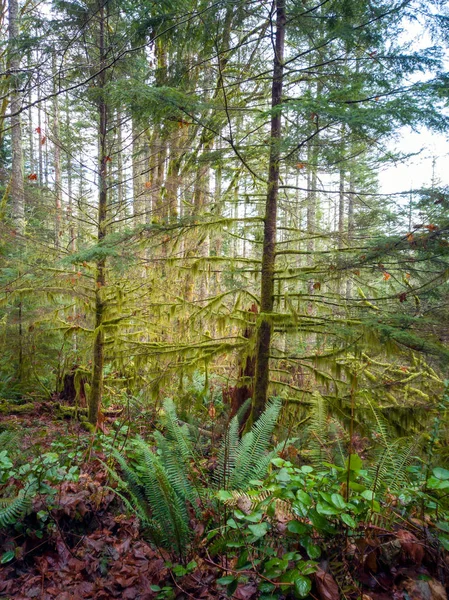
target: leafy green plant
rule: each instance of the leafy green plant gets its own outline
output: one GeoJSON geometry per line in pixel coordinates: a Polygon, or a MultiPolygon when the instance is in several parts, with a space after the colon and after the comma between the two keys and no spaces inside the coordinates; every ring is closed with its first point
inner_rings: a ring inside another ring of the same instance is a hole
{"type": "Polygon", "coordinates": [[[196,454],[189,429],[186,425],[179,424],[174,404],[169,398],[164,403],[164,415],[162,420],[165,430],[165,435],[158,431],[154,432],[155,450],[151,449],[147,443],[139,437],[127,446],[126,458],[118,452],[113,453],[122,471],[121,478],[115,471],[110,470],[119,485],[118,492],[131,512],[136,513],[153,542],[174,550],[178,557],[184,557],[193,534],[189,524],[190,513],[199,514],[200,507],[212,496],[211,488],[224,479],[229,487],[243,490],[249,486],[251,480],[265,476],[271,460],[276,454],[278,449],[268,451],[271,437],[281,406],[280,399],[273,400],[249,432],[239,439],[239,414],[234,417],[220,447],[217,469],[212,481],[208,480],[200,465],[200,457],[196,454]]]}
{"type": "Polygon", "coordinates": [[[249,432],[239,439],[239,420],[243,411],[241,411],[233,418],[224,437],[218,453],[218,464],[215,477],[220,488],[242,490],[246,489],[252,479],[258,479],[265,476],[271,460],[288,442],[283,442],[269,452],[270,441],[281,409],[282,403],[280,398],[276,398],[270,401],[266,408],[249,432]]]}

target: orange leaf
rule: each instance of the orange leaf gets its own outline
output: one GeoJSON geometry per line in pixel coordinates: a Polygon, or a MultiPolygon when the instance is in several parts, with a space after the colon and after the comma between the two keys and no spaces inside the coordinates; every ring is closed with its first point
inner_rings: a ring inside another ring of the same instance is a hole
{"type": "Polygon", "coordinates": [[[43,137],[42,137],[41,141],[41,145],[44,145],[46,142],[47,138],[45,136],[43,137]]]}
{"type": "Polygon", "coordinates": [[[406,273],[405,276],[407,279],[410,279],[411,276],[410,273],[406,273]]]}
{"type": "Polygon", "coordinates": [[[37,174],[33,173],[29,175],[28,174],[28,179],[31,181],[33,181],[37,180],[37,174]]]}
{"type": "Polygon", "coordinates": [[[387,281],[391,278],[391,275],[387,272],[385,271],[383,274],[383,278],[386,282],[387,281]]]}
{"type": "Polygon", "coordinates": [[[428,224],[430,225],[425,225],[425,228],[429,230],[429,231],[433,231],[438,230],[438,226],[437,226],[433,224],[428,224]]]}
{"type": "Polygon", "coordinates": [[[375,101],[379,101],[380,98],[379,97],[375,97],[375,101]]]}
{"type": "Polygon", "coordinates": [[[300,162],[299,163],[298,162],[296,166],[298,169],[302,169],[305,168],[306,164],[305,166],[305,163],[300,162]]]}
{"type": "Polygon", "coordinates": [[[105,162],[111,162],[112,160],[110,156],[106,156],[105,158],[105,162]]]}
{"type": "Polygon", "coordinates": [[[406,236],[407,240],[409,243],[413,242],[414,238],[413,234],[411,232],[406,234],[408,235],[406,236]]]}
{"type": "Polygon", "coordinates": [[[146,181],[148,182],[145,182],[145,188],[149,189],[150,187],[151,189],[152,183],[150,181],[146,181]]]}

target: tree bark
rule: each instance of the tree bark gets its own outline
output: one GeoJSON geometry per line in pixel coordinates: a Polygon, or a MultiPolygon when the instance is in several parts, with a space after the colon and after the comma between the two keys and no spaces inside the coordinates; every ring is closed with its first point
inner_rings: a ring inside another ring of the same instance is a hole
{"type": "MultiPolygon", "coordinates": [[[[103,385],[104,350],[105,341],[103,328],[102,328],[105,309],[104,288],[106,281],[106,258],[101,258],[96,262],[95,293],[95,333],[93,353],[93,365],[92,382],[88,410],[88,418],[90,423],[94,425],[97,423],[102,397],[103,385]]],[[[98,103],[99,123],[99,172],[98,183],[99,189],[97,235],[98,243],[106,236],[107,212],[107,164],[108,160],[107,145],[108,115],[108,107],[105,99],[106,71],[101,68],[98,83],[100,98],[98,103]]],[[[100,68],[105,62],[105,8],[103,3],[99,11],[100,20],[99,27],[100,68]]]]}
{"type": "Polygon", "coordinates": [[[15,225],[19,233],[23,233],[25,228],[24,195],[23,168],[22,141],[22,132],[20,111],[21,109],[21,99],[19,88],[18,76],[20,69],[20,57],[15,48],[19,34],[19,27],[18,20],[19,16],[17,0],[9,0],[9,9],[8,16],[9,20],[8,29],[9,42],[10,46],[9,68],[11,75],[11,83],[10,103],[11,115],[11,139],[12,161],[11,184],[11,215],[15,225]]]}
{"type": "Polygon", "coordinates": [[[55,238],[55,247],[58,249],[60,245],[60,238],[62,233],[61,229],[62,209],[62,188],[61,165],[60,132],[59,109],[59,102],[57,92],[57,69],[56,58],[54,55],[53,60],[53,79],[54,83],[53,90],[54,94],[53,103],[53,135],[54,157],[54,184],[55,206],[55,218],[54,222],[55,238]]]}
{"type": "Polygon", "coordinates": [[[264,223],[264,230],[261,277],[260,316],[260,322],[257,333],[255,386],[252,413],[252,420],[257,419],[264,409],[266,404],[269,381],[269,359],[273,327],[270,314],[273,308],[277,209],[279,187],[281,126],[282,122],[280,106],[282,102],[284,63],[284,49],[286,17],[285,12],[285,0],[276,0],[276,22],[275,45],[271,99],[272,99],[271,137],[266,208],[264,223]]]}

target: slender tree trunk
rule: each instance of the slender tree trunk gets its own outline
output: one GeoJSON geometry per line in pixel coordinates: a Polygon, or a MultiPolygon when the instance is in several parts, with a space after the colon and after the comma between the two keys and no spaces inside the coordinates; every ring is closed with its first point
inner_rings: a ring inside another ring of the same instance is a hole
{"type": "Polygon", "coordinates": [[[37,131],[39,136],[38,139],[38,178],[39,184],[42,189],[43,186],[43,176],[44,172],[43,165],[43,150],[41,141],[42,131],[42,119],[41,96],[41,90],[40,75],[38,72],[37,79],[37,91],[38,101],[37,118],[38,126],[37,131]]]}
{"type": "Polygon", "coordinates": [[[9,10],[8,14],[9,22],[8,30],[10,49],[9,67],[11,74],[11,91],[10,95],[11,129],[12,168],[11,177],[11,215],[18,232],[23,233],[25,226],[24,197],[23,167],[22,144],[22,132],[20,112],[21,108],[21,99],[18,78],[20,67],[20,57],[15,47],[19,36],[18,13],[18,0],[9,0],[9,10]]]}
{"type": "Polygon", "coordinates": [[[144,187],[142,184],[142,175],[144,158],[142,152],[143,148],[142,139],[143,135],[136,121],[133,117],[132,126],[132,173],[133,195],[133,205],[134,225],[143,222],[144,204],[144,187]]]}
{"type": "MultiPolygon", "coordinates": [[[[68,195],[67,216],[69,231],[69,248],[71,252],[76,252],[76,238],[74,214],[73,191],[73,174],[72,151],[71,145],[69,143],[67,150],[66,161],[67,159],[67,191],[68,195]]],[[[66,100],[66,126],[67,132],[70,131],[70,103],[69,96],[67,93],[66,100]]]]}
{"type": "Polygon", "coordinates": [[[271,145],[270,152],[267,195],[264,225],[263,251],[262,256],[260,322],[257,334],[256,351],[256,364],[255,385],[252,415],[254,421],[265,408],[269,382],[269,362],[272,332],[273,328],[270,314],[273,308],[277,209],[279,185],[280,165],[280,147],[282,118],[280,109],[283,87],[285,25],[286,21],[285,8],[285,0],[276,0],[276,27],[272,90],[271,145]]]}
{"type": "MultiPolygon", "coordinates": [[[[91,391],[89,400],[88,417],[90,423],[96,424],[98,419],[102,396],[103,387],[104,347],[105,343],[104,332],[102,327],[105,309],[104,287],[106,282],[106,259],[102,258],[97,261],[95,282],[96,286],[95,293],[95,334],[93,354],[93,367],[91,391]]],[[[108,160],[107,145],[108,109],[105,97],[106,71],[102,68],[98,80],[98,85],[100,96],[98,104],[99,122],[99,170],[98,185],[99,189],[98,208],[98,224],[97,237],[99,243],[106,236],[107,209],[107,167],[108,160]]],[[[100,18],[99,29],[99,40],[100,62],[101,68],[105,62],[105,8],[103,3],[99,11],[100,18]]]]}
{"type": "MultiPolygon", "coordinates": [[[[349,177],[348,211],[347,238],[348,246],[351,246],[353,234],[354,226],[354,206],[355,186],[354,167],[352,164],[349,177]]],[[[352,281],[349,276],[346,283],[346,299],[349,300],[352,296],[352,281]]]]}
{"type": "MultiPolygon", "coordinates": [[[[28,132],[29,142],[28,140],[29,148],[29,174],[35,174],[34,153],[33,125],[32,112],[32,108],[31,106],[33,98],[32,95],[32,87],[30,86],[28,97],[28,102],[29,106],[28,113],[28,132]]],[[[27,56],[27,66],[31,71],[32,60],[32,56],[30,51],[27,56]]]]}
{"type": "Polygon", "coordinates": [[[118,110],[117,115],[117,191],[117,196],[118,206],[116,212],[118,219],[120,220],[119,229],[123,229],[125,223],[126,213],[126,196],[123,163],[123,155],[122,124],[122,115],[118,110]]]}
{"type": "Polygon", "coordinates": [[[56,62],[56,58],[54,55],[53,60],[53,77],[54,85],[53,90],[54,94],[53,103],[53,136],[54,158],[54,185],[55,207],[55,219],[54,223],[55,233],[55,247],[59,249],[60,243],[60,238],[62,233],[61,228],[62,206],[62,188],[61,165],[60,134],[59,109],[59,103],[56,84],[57,81],[56,72],[57,67],[56,62]]]}

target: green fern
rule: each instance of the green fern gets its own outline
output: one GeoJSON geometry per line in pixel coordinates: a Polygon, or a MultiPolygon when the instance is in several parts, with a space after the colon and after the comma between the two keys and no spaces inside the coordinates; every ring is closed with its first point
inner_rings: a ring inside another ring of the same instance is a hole
{"type": "Polygon", "coordinates": [[[168,398],[165,399],[163,404],[164,414],[163,423],[166,429],[166,436],[167,440],[171,441],[176,445],[178,454],[180,453],[183,461],[187,462],[195,458],[192,443],[190,437],[189,430],[187,425],[181,426],[179,424],[175,406],[172,399],[168,398]]]}
{"type": "Polygon", "coordinates": [[[30,494],[27,494],[24,490],[20,490],[17,496],[10,498],[0,498],[0,528],[4,528],[8,526],[13,525],[20,521],[27,513],[31,506],[31,499],[30,494]]]}
{"type": "MultiPolygon", "coordinates": [[[[192,508],[196,510],[208,494],[209,486],[200,481],[192,468],[196,458],[187,428],[179,426],[175,408],[171,400],[165,400],[164,405],[164,423],[166,432],[165,436],[158,432],[153,433],[158,450],[153,451],[143,439],[137,438],[133,443],[134,456],[132,464],[117,452],[115,456],[122,472],[122,477],[115,473],[114,478],[121,485],[118,494],[124,501],[126,507],[137,514],[143,526],[148,532],[153,542],[175,550],[179,557],[184,555],[192,535],[189,523],[189,512],[192,508]]],[[[286,444],[280,444],[269,453],[268,447],[281,407],[281,399],[274,399],[248,433],[239,440],[239,420],[243,411],[232,419],[220,448],[215,483],[234,489],[245,490],[252,479],[258,479],[266,475],[271,460],[286,444]]]]}
{"type": "Polygon", "coordinates": [[[309,425],[306,429],[307,435],[307,458],[311,465],[318,469],[323,466],[323,462],[335,464],[343,465],[345,460],[345,452],[341,441],[345,435],[344,429],[337,419],[331,415],[331,411],[326,400],[321,395],[319,392],[315,391],[311,396],[310,419],[309,425]]]}
{"type": "Polygon", "coordinates": [[[141,477],[145,490],[145,494],[151,508],[153,519],[158,524],[163,542],[168,547],[175,545],[179,557],[184,554],[189,539],[189,520],[185,499],[178,494],[171,483],[159,456],[150,451],[142,439],[139,444],[145,469],[141,477]]]}
{"type": "Polygon", "coordinates": [[[376,489],[388,487],[395,491],[401,489],[402,486],[408,482],[407,467],[411,464],[413,457],[413,452],[416,446],[416,441],[412,441],[400,439],[392,441],[392,433],[390,432],[388,424],[372,404],[368,400],[374,419],[374,431],[377,442],[381,446],[380,456],[369,470],[373,482],[372,487],[376,489]]]}
{"type": "Polygon", "coordinates": [[[252,479],[258,479],[265,474],[274,451],[269,458],[268,449],[273,431],[277,421],[282,404],[280,398],[274,398],[267,406],[265,410],[259,418],[254,424],[249,432],[244,435],[238,444],[235,453],[235,458],[229,470],[229,475],[227,483],[227,488],[232,489],[244,489],[248,487],[249,483],[252,479]]]}
{"type": "Polygon", "coordinates": [[[9,430],[5,430],[0,433],[0,450],[6,450],[10,455],[18,451],[18,443],[20,436],[18,432],[9,430]]]}

